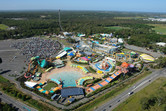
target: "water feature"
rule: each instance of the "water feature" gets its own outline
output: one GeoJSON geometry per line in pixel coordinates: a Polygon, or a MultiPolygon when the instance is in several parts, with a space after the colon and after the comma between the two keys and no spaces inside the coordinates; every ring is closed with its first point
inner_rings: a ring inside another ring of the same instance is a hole
{"type": "Polygon", "coordinates": [[[108,69],[105,70],[100,68],[99,66],[100,66],[102,62],[99,62],[95,64],[95,66],[98,70],[102,71],[107,72],[111,71],[112,65],[108,62],[107,62],[109,65],[108,69]]]}
{"type": "Polygon", "coordinates": [[[83,77],[82,73],[75,71],[66,71],[58,73],[57,73],[49,76],[50,79],[55,79],[60,80],[60,78],[63,84],[63,87],[75,87],[76,86],[76,82],[75,81],[82,77],[83,77]]]}

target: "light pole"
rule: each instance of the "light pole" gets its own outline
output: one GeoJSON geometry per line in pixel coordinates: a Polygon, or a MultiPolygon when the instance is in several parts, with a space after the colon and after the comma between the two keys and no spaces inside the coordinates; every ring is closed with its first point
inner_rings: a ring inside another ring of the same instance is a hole
{"type": "Polygon", "coordinates": [[[2,63],[2,59],[0,57],[0,65],[2,63]]]}

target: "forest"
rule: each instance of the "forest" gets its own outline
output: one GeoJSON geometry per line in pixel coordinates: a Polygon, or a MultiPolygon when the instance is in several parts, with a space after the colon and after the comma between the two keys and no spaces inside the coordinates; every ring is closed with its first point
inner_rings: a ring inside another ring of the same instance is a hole
{"type": "MultiPolygon", "coordinates": [[[[160,13],[148,13],[120,12],[98,11],[61,11],[61,24],[63,28],[63,31],[78,33],[85,33],[87,36],[98,33],[113,33],[114,37],[124,38],[128,44],[130,44],[143,47],[147,47],[151,49],[160,50],[162,50],[165,54],[166,52],[166,48],[157,47],[154,43],[159,42],[166,42],[166,35],[157,34],[153,29],[155,27],[147,24],[166,24],[166,22],[149,21],[143,20],[144,18],[155,17],[166,17],[166,14],[160,13]],[[119,30],[113,29],[107,27],[111,27],[114,26],[126,27],[126,28],[119,30]]],[[[13,30],[4,30],[0,28],[0,40],[7,39],[17,39],[43,35],[52,34],[57,34],[61,33],[58,20],[59,16],[58,15],[58,11],[22,11],[14,12],[16,11],[13,11],[9,12],[0,12],[0,24],[3,24],[9,27],[15,27],[15,29],[13,30]]]]}

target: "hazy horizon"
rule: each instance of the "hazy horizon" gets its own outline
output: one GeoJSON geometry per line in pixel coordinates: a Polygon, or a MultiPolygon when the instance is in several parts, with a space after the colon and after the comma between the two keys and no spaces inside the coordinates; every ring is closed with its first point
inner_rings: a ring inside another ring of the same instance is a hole
{"type": "Polygon", "coordinates": [[[115,0],[117,1],[109,0],[76,0],[53,0],[30,0],[26,1],[22,0],[2,0],[0,6],[0,11],[19,11],[44,10],[57,10],[59,9],[67,11],[67,10],[72,11],[111,11],[130,12],[152,12],[166,13],[166,6],[165,8],[166,1],[164,0],[153,1],[149,0],[141,0],[137,1],[129,0],[115,0]]]}
{"type": "Polygon", "coordinates": [[[50,12],[53,11],[57,11],[61,10],[61,12],[66,11],[67,11],[71,12],[69,11],[74,12],[80,12],[78,11],[83,12],[118,12],[121,13],[119,12],[124,13],[122,12],[131,13],[157,13],[166,14],[166,12],[149,12],[143,11],[145,12],[141,11],[124,11],[112,10],[108,11],[110,10],[105,11],[107,10],[68,10],[54,9],[55,10],[51,9],[28,9],[26,10],[0,10],[0,12],[37,12],[46,11],[50,12]]]}

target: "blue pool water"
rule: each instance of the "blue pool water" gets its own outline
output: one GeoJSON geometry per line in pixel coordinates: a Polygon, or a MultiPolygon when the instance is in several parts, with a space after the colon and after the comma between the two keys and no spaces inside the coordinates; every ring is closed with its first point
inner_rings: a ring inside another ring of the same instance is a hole
{"type": "Polygon", "coordinates": [[[60,78],[63,83],[63,87],[75,87],[76,85],[75,79],[76,80],[77,80],[82,77],[82,74],[78,72],[74,71],[67,71],[69,72],[65,71],[63,72],[57,73],[49,76],[50,79],[55,79],[60,80],[60,78]]]}
{"type": "Polygon", "coordinates": [[[112,66],[108,61],[107,63],[109,64],[109,68],[105,70],[104,69],[100,69],[99,67],[101,63],[102,62],[99,62],[95,64],[95,66],[98,70],[108,72],[111,70],[112,66]]]}

